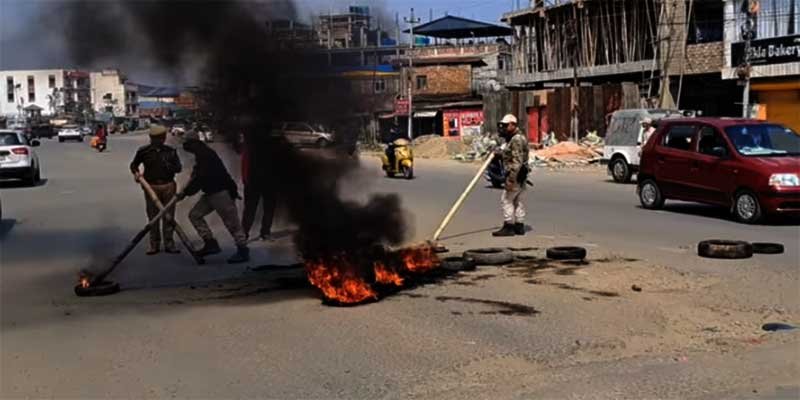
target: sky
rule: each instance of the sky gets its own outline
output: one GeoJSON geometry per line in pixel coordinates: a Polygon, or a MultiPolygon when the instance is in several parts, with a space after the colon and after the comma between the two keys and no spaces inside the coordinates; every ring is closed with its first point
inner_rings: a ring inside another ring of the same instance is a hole
{"type": "MultiPolygon", "coordinates": [[[[59,31],[62,27],[44,26],[38,18],[43,9],[55,2],[68,0],[0,0],[0,70],[9,69],[71,68],[69,57],[62,45],[59,31]]],[[[415,8],[415,14],[423,24],[428,21],[432,11],[434,20],[446,14],[489,22],[498,23],[503,13],[510,11],[517,0],[436,0],[432,1],[414,0],[295,0],[300,9],[300,16],[308,18],[321,12],[326,13],[332,8],[333,12],[347,10],[349,5],[369,6],[373,14],[378,10],[382,10],[382,20],[386,23],[393,23],[398,14],[402,28],[406,30],[407,26],[402,19],[409,16],[411,7],[415,8]]],[[[168,78],[157,76],[150,71],[126,71],[132,78],[154,84],[167,84],[168,78]]],[[[125,66],[108,65],[102,67],[117,67],[125,71],[125,66]]],[[[528,2],[519,0],[523,5],[528,2]]],[[[91,23],[88,17],[86,23],[91,23]]]]}

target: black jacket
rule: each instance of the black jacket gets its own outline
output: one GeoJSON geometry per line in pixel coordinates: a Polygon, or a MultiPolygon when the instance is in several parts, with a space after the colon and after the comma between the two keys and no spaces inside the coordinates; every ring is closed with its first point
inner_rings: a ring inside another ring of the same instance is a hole
{"type": "Polygon", "coordinates": [[[224,191],[230,192],[233,198],[238,198],[238,187],[228,172],[224,164],[214,150],[204,144],[198,145],[194,155],[196,160],[190,181],[183,191],[186,196],[191,196],[202,190],[205,194],[212,194],[224,191]]]}
{"type": "Polygon", "coordinates": [[[182,166],[176,150],[169,146],[161,144],[149,144],[138,149],[130,166],[132,172],[139,172],[140,165],[144,165],[144,178],[149,184],[161,185],[173,182],[175,175],[181,172],[182,166]]]}

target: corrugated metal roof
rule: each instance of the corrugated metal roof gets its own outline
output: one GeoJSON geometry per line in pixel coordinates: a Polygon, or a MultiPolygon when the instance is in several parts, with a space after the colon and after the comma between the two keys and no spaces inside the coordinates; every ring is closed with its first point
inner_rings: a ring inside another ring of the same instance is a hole
{"type": "MultiPolygon", "coordinates": [[[[512,35],[512,29],[508,27],[468,19],[454,16],[446,16],[419,26],[414,29],[415,35],[443,38],[474,38],[487,37],[508,36],[512,35]]],[[[410,30],[406,30],[405,33],[410,33],[410,30]]]]}

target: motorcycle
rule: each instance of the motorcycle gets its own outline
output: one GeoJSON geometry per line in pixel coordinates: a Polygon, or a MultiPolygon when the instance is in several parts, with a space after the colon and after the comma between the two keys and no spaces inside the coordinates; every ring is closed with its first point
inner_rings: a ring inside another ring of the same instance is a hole
{"type": "Polygon", "coordinates": [[[383,169],[388,177],[393,177],[397,174],[401,175],[406,179],[413,179],[413,153],[410,145],[410,141],[401,138],[394,141],[391,146],[394,157],[391,161],[385,152],[381,156],[383,167],[383,169]]]}
{"type": "Polygon", "coordinates": [[[503,188],[505,184],[507,173],[503,164],[502,157],[495,155],[486,170],[485,175],[486,180],[491,183],[492,187],[497,188],[503,188]]]}

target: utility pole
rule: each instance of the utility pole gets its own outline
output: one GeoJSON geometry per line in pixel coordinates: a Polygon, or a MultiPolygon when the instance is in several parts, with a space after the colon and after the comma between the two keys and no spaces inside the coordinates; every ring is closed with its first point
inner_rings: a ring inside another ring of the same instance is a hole
{"type": "Polygon", "coordinates": [[[404,21],[410,25],[410,44],[408,56],[408,72],[407,70],[408,81],[408,139],[413,141],[413,65],[413,53],[415,37],[414,36],[414,25],[420,22],[420,18],[415,18],[414,12],[414,8],[410,8],[410,17],[404,17],[404,21]]]}
{"type": "Polygon", "coordinates": [[[751,42],[755,37],[755,21],[758,11],[758,3],[751,0],[745,0],[747,8],[747,16],[744,24],[741,29],[742,38],[745,42],[744,51],[744,58],[743,62],[739,67],[737,71],[740,79],[744,80],[744,87],[742,105],[743,107],[742,116],[747,119],[751,118],[751,110],[749,97],[751,86],[751,73],[752,69],[751,62],[751,42]]]}
{"type": "Polygon", "coordinates": [[[573,77],[571,97],[571,134],[575,143],[578,143],[579,139],[579,93],[578,68],[578,51],[577,28],[577,16],[575,13],[568,28],[568,40],[571,46],[572,52],[573,77]]]}

